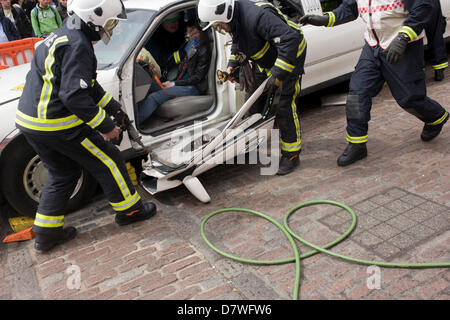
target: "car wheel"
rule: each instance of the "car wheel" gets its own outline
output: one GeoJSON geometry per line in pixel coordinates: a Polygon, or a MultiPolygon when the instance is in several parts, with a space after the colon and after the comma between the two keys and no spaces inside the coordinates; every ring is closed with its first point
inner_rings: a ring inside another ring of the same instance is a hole
{"type": "MultiPolygon", "coordinates": [[[[8,202],[19,214],[27,216],[34,217],[39,201],[40,196],[48,178],[48,173],[39,157],[22,135],[8,146],[7,156],[2,160],[1,167],[1,188],[4,196],[8,202]]],[[[82,175],[79,180],[66,208],[66,214],[78,209],[89,201],[94,194],[97,188],[97,182],[88,172],[83,169],[82,175]]]]}

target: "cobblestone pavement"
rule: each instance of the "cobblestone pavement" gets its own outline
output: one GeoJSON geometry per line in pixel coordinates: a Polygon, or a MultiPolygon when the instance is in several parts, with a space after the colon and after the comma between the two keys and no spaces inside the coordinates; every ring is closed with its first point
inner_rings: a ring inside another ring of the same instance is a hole
{"type": "MultiPolygon", "coordinates": [[[[306,108],[301,114],[303,148],[300,167],[288,176],[260,176],[261,165],[221,165],[199,177],[213,199],[209,204],[199,203],[183,186],[153,199],[158,205],[158,214],[150,220],[118,228],[105,199],[101,195],[85,208],[66,217],[66,224],[78,227],[78,238],[46,254],[35,253],[32,241],[0,245],[0,299],[261,299],[272,300],[292,298],[295,270],[294,263],[272,266],[255,266],[232,261],[218,255],[206,246],[200,235],[200,222],[212,211],[226,207],[241,207],[262,211],[280,222],[291,207],[306,201],[324,199],[342,202],[354,210],[358,219],[357,228],[346,240],[334,247],[333,251],[359,258],[395,262],[450,262],[450,124],[446,126],[439,137],[428,143],[420,141],[421,123],[398,107],[387,89],[374,99],[370,126],[367,158],[349,167],[338,168],[335,161],[345,147],[345,110],[343,106],[306,108]],[[76,282],[78,271],[81,281],[76,282]]],[[[395,269],[381,268],[378,273],[366,266],[354,264],[321,254],[302,260],[300,299],[450,299],[450,269],[395,269]],[[368,280],[379,274],[379,286],[368,286],[368,280]]],[[[279,259],[293,256],[288,240],[266,220],[247,214],[230,213],[214,217],[207,225],[207,235],[218,247],[236,255],[253,259],[279,259]]],[[[351,215],[336,207],[321,205],[300,210],[289,219],[291,228],[310,242],[322,245],[336,238],[350,226],[351,215]]],[[[434,82],[427,66],[428,94],[450,110],[450,75],[441,83],[434,82]]],[[[310,250],[298,243],[301,254],[310,250]]],[[[140,189],[145,199],[153,198],[140,189]]]]}

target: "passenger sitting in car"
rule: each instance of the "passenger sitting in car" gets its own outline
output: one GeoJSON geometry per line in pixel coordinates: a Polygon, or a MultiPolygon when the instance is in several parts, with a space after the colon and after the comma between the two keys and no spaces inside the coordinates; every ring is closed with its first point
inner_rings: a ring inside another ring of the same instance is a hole
{"type": "Polygon", "coordinates": [[[159,105],[172,98],[184,96],[192,96],[204,94],[208,90],[207,75],[211,58],[211,51],[209,46],[206,33],[201,31],[198,24],[192,24],[187,26],[186,33],[188,40],[183,48],[173,53],[170,62],[178,65],[178,71],[176,80],[172,81],[167,81],[163,83],[163,87],[147,96],[145,100],[141,101],[138,105],[138,123],[142,124],[145,120],[149,118],[159,105]]]}

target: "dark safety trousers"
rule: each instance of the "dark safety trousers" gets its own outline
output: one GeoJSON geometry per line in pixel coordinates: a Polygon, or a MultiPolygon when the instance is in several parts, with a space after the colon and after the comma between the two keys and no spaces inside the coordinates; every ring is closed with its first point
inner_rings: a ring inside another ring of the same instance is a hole
{"type": "MultiPolygon", "coordinates": [[[[304,66],[306,54],[306,48],[301,55],[297,58],[297,62],[295,68],[287,78],[283,82],[281,90],[280,100],[277,106],[275,106],[276,117],[275,121],[280,131],[280,135],[281,153],[287,157],[297,155],[301,152],[301,127],[298,112],[297,99],[301,91],[301,82],[304,71],[304,66]]],[[[270,74],[270,69],[263,69],[257,66],[255,68],[255,91],[270,74]]],[[[264,106],[267,98],[267,94],[263,94],[251,108],[250,113],[262,112],[264,106]]],[[[246,95],[246,100],[253,93],[252,91],[246,95]]]]}
{"type": "Polygon", "coordinates": [[[440,124],[448,115],[445,109],[437,102],[427,97],[426,93],[425,74],[423,70],[424,63],[423,56],[423,41],[419,40],[408,45],[399,63],[395,64],[389,63],[386,58],[386,52],[379,47],[371,47],[365,43],[361,55],[350,81],[350,85],[346,108],[347,124],[347,141],[351,143],[363,143],[367,142],[368,125],[373,98],[381,91],[386,81],[397,103],[405,110],[427,124],[434,125],[440,124]]]}
{"type": "Polygon", "coordinates": [[[34,232],[47,234],[60,231],[64,224],[64,213],[66,205],[76,186],[82,172],[81,167],[85,168],[100,184],[114,211],[118,214],[124,214],[143,209],[143,204],[129,177],[126,167],[119,151],[112,143],[105,141],[102,135],[91,129],[86,127],[75,132],[52,136],[23,133],[27,140],[37,153],[48,171],[48,180],[45,186],[40,199],[33,228],[34,232]]]}
{"type": "Polygon", "coordinates": [[[440,69],[444,69],[448,67],[448,61],[446,49],[446,44],[443,36],[445,32],[446,26],[446,18],[442,14],[442,12],[439,1],[436,2],[440,5],[433,9],[432,15],[429,20],[429,21],[425,26],[425,30],[427,39],[427,43],[430,51],[432,67],[436,70],[440,69]]]}

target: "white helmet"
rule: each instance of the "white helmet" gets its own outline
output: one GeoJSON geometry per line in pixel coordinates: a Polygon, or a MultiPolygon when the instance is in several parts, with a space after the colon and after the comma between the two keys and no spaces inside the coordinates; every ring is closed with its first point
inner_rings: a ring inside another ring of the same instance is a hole
{"type": "Polygon", "coordinates": [[[126,12],[123,4],[121,0],[68,0],[67,10],[70,16],[74,13],[92,29],[98,32],[104,29],[108,32],[112,30],[118,22],[118,20],[126,20],[127,18],[126,12]]]}
{"type": "Polygon", "coordinates": [[[201,23],[207,23],[206,27],[203,28],[203,31],[207,29],[215,23],[220,22],[229,23],[232,19],[234,10],[235,0],[199,0],[197,6],[197,11],[198,17],[201,23]]]}

